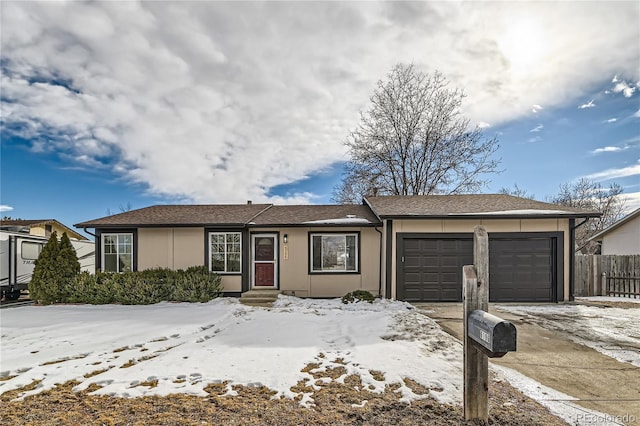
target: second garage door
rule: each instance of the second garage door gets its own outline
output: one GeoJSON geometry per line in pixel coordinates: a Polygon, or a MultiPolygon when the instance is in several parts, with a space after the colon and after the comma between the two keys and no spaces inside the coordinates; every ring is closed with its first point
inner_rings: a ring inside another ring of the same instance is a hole
{"type": "MultiPolygon", "coordinates": [[[[462,301],[461,266],[473,263],[473,245],[471,237],[464,235],[447,237],[415,235],[405,236],[399,233],[398,250],[397,299],[413,302],[462,301]]],[[[490,300],[498,302],[548,302],[557,300],[556,290],[557,278],[557,237],[548,235],[532,236],[506,235],[494,234],[489,240],[490,264],[490,300]]]]}

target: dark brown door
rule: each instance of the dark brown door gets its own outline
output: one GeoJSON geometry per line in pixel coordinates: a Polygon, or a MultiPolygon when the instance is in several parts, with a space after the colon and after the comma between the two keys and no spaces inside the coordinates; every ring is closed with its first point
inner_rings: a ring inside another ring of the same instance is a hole
{"type": "Polygon", "coordinates": [[[555,296],[553,290],[555,286],[556,277],[555,252],[555,238],[500,239],[489,240],[490,263],[489,267],[490,285],[490,301],[509,302],[545,302],[554,301],[555,296]]]}
{"type": "Polygon", "coordinates": [[[277,273],[276,265],[277,261],[277,234],[257,234],[252,236],[253,254],[253,283],[254,287],[265,288],[277,288],[277,283],[276,281],[277,273]]]}
{"type": "MultiPolygon", "coordinates": [[[[429,302],[462,301],[462,266],[473,264],[473,246],[472,239],[462,237],[443,238],[427,237],[399,237],[398,252],[397,299],[411,302],[429,302]]],[[[494,302],[545,302],[554,301],[558,298],[554,291],[557,281],[557,255],[556,238],[545,237],[535,238],[490,236],[489,255],[490,300],[494,302]]]]}
{"type": "Polygon", "coordinates": [[[398,299],[411,302],[426,301],[462,301],[461,275],[462,265],[473,263],[473,253],[472,240],[464,239],[407,238],[403,240],[402,254],[399,267],[401,271],[398,284],[398,299]]]}

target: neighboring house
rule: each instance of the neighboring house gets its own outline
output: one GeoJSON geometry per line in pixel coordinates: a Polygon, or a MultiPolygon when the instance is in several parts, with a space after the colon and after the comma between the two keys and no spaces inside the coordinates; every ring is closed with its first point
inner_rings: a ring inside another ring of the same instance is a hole
{"type": "Polygon", "coordinates": [[[561,301],[571,299],[573,229],[576,218],[596,217],[600,214],[501,194],[497,195],[399,196],[367,197],[362,205],[324,205],[278,206],[267,204],[223,205],[158,205],[76,224],[78,228],[94,228],[96,235],[96,269],[112,271],[141,270],[154,267],[183,268],[195,265],[204,265],[221,275],[224,293],[235,296],[252,289],[276,289],[302,297],[337,297],[359,288],[386,297],[409,301],[462,301],[461,283],[462,265],[473,263],[472,234],[475,225],[484,225],[490,237],[490,290],[492,301],[561,301]]]}
{"type": "Polygon", "coordinates": [[[600,245],[600,254],[607,255],[636,255],[640,254],[640,208],[639,208],[602,231],[591,237],[589,241],[597,241],[600,245]]]}
{"type": "Polygon", "coordinates": [[[84,236],[54,219],[27,220],[17,219],[2,219],[0,222],[0,229],[5,231],[22,232],[34,236],[49,237],[54,230],[60,238],[65,231],[70,239],[85,240],[89,240],[84,236]]]}

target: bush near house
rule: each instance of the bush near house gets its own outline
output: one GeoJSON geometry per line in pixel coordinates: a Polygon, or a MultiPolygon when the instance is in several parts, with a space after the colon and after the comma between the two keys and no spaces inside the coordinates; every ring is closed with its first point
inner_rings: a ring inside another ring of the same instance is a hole
{"type": "Polygon", "coordinates": [[[31,281],[28,286],[31,299],[44,304],[56,303],[62,301],[66,298],[65,291],[68,284],[73,281],[80,271],[80,264],[77,258],[77,254],[66,233],[63,233],[58,243],[57,233],[54,231],[35,262],[35,266],[31,281]]]}
{"type": "Polygon", "coordinates": [[[66,302],[71,303],[106,304],[114,303],[125,304],[152,304],[164,301],[189,302],[206,302],[219,296],[222,289],[220,277],[216,274],[211,272],[204,266],[197,266],[182,270],[172,270],[165,268],[158,268],[140,271],[123,273],[101,272],[94,274],[83,272],[77,275],[65,288],[66,302]]]}
{"type": "Polygon", "coordinates": [[[352,292],[351,292],[342,297],[342,303],[346,304],[351,303],[356,303],[362,301],[366,301],[370,303],[373,303],[375,299],[375,296],[369,292],[365,290],[357,290],[352,292]]]}

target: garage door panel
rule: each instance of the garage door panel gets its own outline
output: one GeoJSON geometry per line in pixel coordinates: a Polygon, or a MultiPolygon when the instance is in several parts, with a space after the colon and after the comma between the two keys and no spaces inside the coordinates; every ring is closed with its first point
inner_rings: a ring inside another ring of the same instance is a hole
{"type": "MultiPolygon", "coordinates": [[[[398,296],[408,301],[462,301],[461,269],[463,265],[473,264],[473,242],[471,238],[435,238],[404,238],[401,247],[405,262],[399,264],[398,296]]],[[[489,268],[490,280],[490,301],[553,301],[556,271],[555,239],[547,236],[531,238],[490,238],[489,244],[490,262],[489,268]]]]}
{"type": "Polygon", "coordinates": [[[418,256],[405,256],[405,267],[409,268],[412,267],[421,267],[422,265],[422,258],[418,256]]]}

